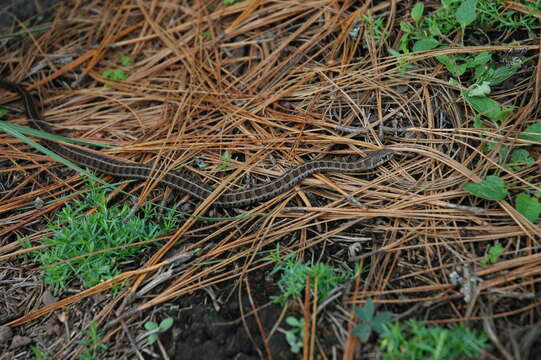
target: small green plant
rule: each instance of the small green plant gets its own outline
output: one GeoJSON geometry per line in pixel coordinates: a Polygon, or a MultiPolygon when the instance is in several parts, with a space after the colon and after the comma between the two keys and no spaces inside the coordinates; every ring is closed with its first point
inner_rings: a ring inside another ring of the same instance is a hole
{"type": "Polygon", "coordinates": [[[526,193],[519,193],[515,199],[515,206],[518,212],[520,213],[533,223],[538,219],[541,213],[541,203],[538,197],[532,196],[526,193]]]}
{"type": "Polygon", "coordinates": [[[499,124],[507,119],[514,112],[514,107],[505,107],[496,101],[488,97],[492,91],[492,87],[497,86],[515,74],[519,70],[522,65],[521,60],[512,65],[506,65],[496,66],[490,65],[492,61],[492,54],[489,52],[482,52],[475,55],[440,55],[435,58],[443,64],[444,64],[449,72],[453,76],[449,81],[450,85],[457,86],[461,85],[458,79],[471,83],[467,90],[460,92],[463,98],[478,114],[474,124],[477,128],[484,127],[480,121],[480,117],[486,117],[495,124],[499,124]],[[464,80],[465,77],[470,80],[464,80]]]}
{"type": "MultiPolygon", "coordinates": [[[[128,76],[124,71],[124,70],[118,68],[116,69],[109,69],[105,70],[102,72],[102,76],[107,79],[114,81],[122,81],[127,80],[128,76]]],[[[125,67],[128,67],[133,65],[133,61],[130,57],[126,56],[122,56],[120,59],[120,64],[125,67]]],[[[103,85],[106,87],[111,87],[107,84],[103,85]]]]}
{"type": "Polygon", "coordinates": [[[531,15],[541,12],[541,2],[528,2],[524,4],[524,7],[531,10],[530,16],[513,10],[509,10],[504,0],[481,0],[477,6],[479,26],[486,31],[491,29],[499,32],[504,31],[509,32],[521,29],[525,29],[532,34],[534,26],[538,26],[538,21],[536,17],[531,15]]]}
{"type": "Polygon", "coordinates": [[[384,20],[386,19],[382,16],[373,17],[370,13],[369,15],[362,15],[362,19],[367,25],[367,31],[369,31],[371,36],[374,41],[380,41],[385,35],[385,25],[384,20]]]}
{"type": "Polygon", "coordinates": [[[228,5],[232,5],[242,0],[223,0],[224,4],[228,5]]]}
{"type": "Polygon", "coordinates": [[[127,222],[122,221],[131,212],[131,207],[127,204],[120,207],[108,207],[106,195],[109,190],[102,187],[97,187],[94,182],[90,181],[89,189],[86,198],[67,204],[57,215],[56,220],[52,221],[48,227],[53,235],[41,241],[48,247],[32,253],[31,258],[45,267],[43,271],[45,283],[52,285],[57,292],[65,287],[66,283],[74,277],[78,277],[85,287],[90,287],[121,273],[116,264],[140,253],[142,246],[121,246],[140,241],[153,239],[172,230],[176,224],[173,208],[162,217],[150,204],[141,209],[142,216],[137,214],[130,217],[127,222]],[[109,248],[122,247],[118,249],[103,252],[88,256],[80,256],[109,248]],[[159,217],[165,218],[159,225],[153,220],[159,217]],[[56,263],[60,264],[48,266],[56,263]]]}
{"type": "Polygon", "coordinates": [[[133,65],[133,60],[128,56],[121,56],[121,57],[120,61],[122,65],[128,67],[133,65]]]}
{"type": "Polygon", "coordinates": [[[231,159],[231,155],[228,151],[224,151],[226,152],[218,159],[222,162],[218,165],[217,170],[220,171],[225,171],[230,170],[236,168],[230,163],[231,159]]]}
{"type": "Polygon", "coordinates": [[[96,322],[92,322],[88,329],[83,330],[83,334],[90,339],[76,341],[76,343],[81,344],[87,348],[80,354],[79,360],[100,360],[100,354],[104,352],[107,348],[107,344],[101,343],[101,339],[103,335],[98,329],[96,322]]]}
{"type": "MultiPolygon", "coordinates": [[[[479,183],[466,183],[463,188],[467,192],[477,197],[488,200],[503,200],[508,196],[507,185],[501,177],[493,175],[489,175],[479,183]]],[[[539,200],[539,196],[531,195],[525,192],[522,192],[515,196],[515,209],[531,222],[535,222],[541,214],[541,203],[539,200]]],[[[507,165],[503,166],[510,171],[522,169],[523,164],[527,166],[532,166],[535,162],[526,150],[518,149],[513,152],[511,156],[511,162],[512,166],[507,165]],[[520,163],[520,165],[515,164],[520,163]]],[[[502,147],[500,153],[500,157],[505,157],[506,147],[502,147]]]]}
{"type": "Polygon", "coordinates": [[[151,332],[147,339],[148,344],[151,345],[155,343],[158,338],[158,335],[167,331],[174,323],[174,318],[169,317],[162,320],[159,325],[155,322],[149,321],[144,324],[144,328],[150,332],[151,332]]]}
{"type": "Polygon", "coordinates": [[[495,243],[497,244],[490,246],[488,252],[487,257],[481,260],[480,263],[484,266],[490,264],[494,264],[498,262],[501,255],[503,254],[504,250],[503,246],[499,243],[495,243]]]}
{"type": "Polygon", "coordinates": [[[470,25],[476,20],[477,16],[477,8],[478,0],[463,0],[457,9],[455,14],[456,20],[459,23],[462,30],[461,35],[461,39],[463,39],[466,27],[470,25]]]}
{"type": "Polygon", "coordinates": [[[364,307],[354,307],[353,310],[361,322],[353,329],[353,335],[358,336],[363,342],[367,342],[371,335],[374,331],[381,335],[385,332],[385,327],[390,321],[392,313],[388,312],[381,312],[375,313],[375,307],[372,300],[368,299],[364,307]]]}
{"type": "Polygon", "coordinates": [[[398,50],[401,54],[408,55],[412,51],[418,51],[429,50],[446,44],[456,31],[460,28],[462,40],[467,27],[478,26],[485,31],[512,31],[527,28],[530,32],[538,20],[534,15],[536,8],[530,14],[523,14],[509,9],[503,0],[440,0],[440,6],[429,14],[425,15],[424,2],[419,2],[414,5],[411,11],[411,21],[402,21],[399,26],[403,33],[398,50]]]}
{"type": "Polygon", "coordinates": [[[409,320],[404,324],[397,322],[391,323],[386,327],[384,332],[380,339],[380,348],[383,353],[382,358],[396,360],[416,360],[420,359],[441,360],[446,360],[479,358],[481,351],[487,347],[487,337],[483,334],[468,330],[462,323],[452,329],[447,329],[437,326],[426,327],[424,324],[415,320],[409,320]]]}
{"type": "Polygon", "coordinates": [[[209,31],[204,31],[202,34],[205,39],[210,41],[211,39],[212,41],[212,33],[209,31]]]}
{"type": "MultiPolygon", "coordinates": [[[[389,53],[398,59],[400,72],[404,72],[413,67],[406,62],[407,55],[415,52],[447,47],[449,40],[457,30],[461,28],[461,40],[467,27],[483,25],[486,30],[498,22],[499,14],[515,16],[506,10],[505,2],[498,0],[442,0],[440,6],[429,15],[424,15],[424,4],[419,2],[412,7],[411,16],[413,22],[404,21],[399,24],[403,33],[401,37],[398,49],[389,49],[389,53]]],[[[491,65],[493,55],[487,51],[477,54],[453,55],[441,55],[436,57],[447,69],[452,77],[450,81],[451,85],[459,85],[462,81],[470,84],[467,91],[461,92],[464,100],[481,115],[498,124],[507,119],[513,111],[513,107],[505,107],[487,96],[491,93],[491,87],[500,84],[519,70],[522,65],[522,61],[517,61],[510,65],[496,66],[491,65]]],[[[481,125],[480,118],[475,123],[481,125]]],[[[520,20],[516,25],[523,24],[520,20]]],[[[533,19],[533,16],[525,16],[533,19]]]]}
{"type": "Polygon", "coordinates": [[[530,153],[525,149],[515,149],[511,154],[510,163],[511,161],[511,169],[516,171],[520,171],[525,167],[530,167],[535,165],[535,159],[531,157],[530,153]]]}
{"type": "Polygon", "coordinates": [[[464,190],[469,193],[475,196],[488,200],[503,200],[507,195],[507,191],[506,184],[503,179],[497,176],[492,175],[487,177],[479,183],[468,183],[464,185],[464,190]]]}
{"type": "Polygon", "coordinates": [[[541,143],[541,122],[536,122],[528,127],[518,135],[519,138],[525,140],[531,141],[535,143],[541,143]]]}
{"type": "Polygon", "coordinates": [[[313,263],[310,261],[305,263],[295,260],[296,253],[292,253],[281,259],[279,253],[279,247],[271,252],[270,257],[264,260],[275,260],[275,266],[271,272],[271,274],[281,273],[281,276],[277,283],[281,291],[281,295],[277,297],[272,297],[272,300],[283,305],[289,298],[300,298],[304,290],[307,278],[310,277],[312,290],[317,288],[317,294],[319,301],[323,301],[330,293],[335,288],[346,281],[347,279],[352,278],[352,274],[345,271],[335,269],[328,265],[321,263],[313,263]]]}
{"type": "Polygon", "coordinates": [[[128,75],[124,73],[125,72],[121,69],[110,69],[103,71],[102,74],[106,79],[109,79],[115,81],[122,81],[127,79],[128,75]]]}
{"type": "Polygon", "coordinates": [[[304,319],[298,319],[292,316],[286,317],[286,323],[292,327],[292,328],[284,332],[285,336],[290,348],[293,353],[298,354],[303,347],[304,331],[305,324],[304,319]]]}

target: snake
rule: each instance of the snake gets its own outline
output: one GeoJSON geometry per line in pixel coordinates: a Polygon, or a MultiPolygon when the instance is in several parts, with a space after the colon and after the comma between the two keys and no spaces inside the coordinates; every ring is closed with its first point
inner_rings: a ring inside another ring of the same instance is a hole
{"type": "MultiPolygon", "coordinates": [[[[225,191],[218,195],[212,205],[225,208],[237,208],[264,202],[291,189],[307,177],[315,173],[339,172],[348,173],[355,173],[364,172],[375,168],[387,162],[395,155],[395,151],[388,149],[381,149],[355,161],[319,159],[304,162],[299,164],[275,179],[246,189],[232,190],[225,191]]],[[[216,189],[184,171],[170,170],[159,170],[148,164],[134,163],[121,160],[82,148],[42,138],[45,147],[75,164],[110,175],[122,178],[129,178],[146,180],[158,175],[158,182],[202,201],[208,198],[216,189]]],[[[22,99],[26,115],[31,126],[36,129],[52,134],[57,134],[47,123],[40,111],[32,95],[20,84],[0,79],[0,87],[18,94],[22,99]]]]}

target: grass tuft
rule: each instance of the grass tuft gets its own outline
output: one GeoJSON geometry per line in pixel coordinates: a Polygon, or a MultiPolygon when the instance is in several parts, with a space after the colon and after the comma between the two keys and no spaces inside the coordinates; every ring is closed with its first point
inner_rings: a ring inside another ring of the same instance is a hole
{"type": "Polygon", "coordinates": [[[161,223],[155,222],[159,215],[151,204],[146,205],[139,213],[129,217],[128,221],[124,223],[124,219],[129,213],[131,208],[128,204],[118,207],[108,207],[106,195],[110,191],[90,181],[90,190],[85,198],[76,200],[64,207],[48,227],[53,235],[42,240],[43,245],[49,246],[32,254],[32,259],[44,267],[43,273],[45,283],[49,284],[57,291],[64,289],[68,282],[76,278],[87,288],[118,275],[120,271],[118,264],[131,258],[140,253],[141,249],[147,245],[128,246],[133,243],[157,238],[173,229],[177,223],[173,216],[174,209],[164,215],[161,223]],[[81,256],[95,252],[101,252],[93,255],[81,256]],[[118,249],[108,250],[116,247],[123,247],[118,249]]]}

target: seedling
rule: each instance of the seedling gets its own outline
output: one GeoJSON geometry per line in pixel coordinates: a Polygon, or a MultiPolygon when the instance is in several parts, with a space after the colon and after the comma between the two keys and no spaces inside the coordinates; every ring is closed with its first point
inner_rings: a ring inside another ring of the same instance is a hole
{"type": "Polygon", "coordinates": [[[513,170],[519,171],[526,167],[530,167],[535,165],[535,160],[531,157],[529,152],[525,149],[516,149],[511,153],[510,164],[510,168],[513,170]]]}
{"type": "Polygon", "coordinates": [[[229,170],[234,169],[234,166],[230,163],[231,159],[231,154],[227,151],[225,151],[223,155],[219,159],[221,162],[218,167],[217,170],[221,171],[225,171],[229,170]]]}
{"type": "Polygon", "coordinates": [[[125,72],[121,69],[110,69],[103,71],[102,74],[106,79],[109,79],[115,81],[122,81],[127,79],[128,75],[124,73],[125,72]]]}
{"type": "MultiPolygon", "coordinates": [[[[118,68],[116,69],[109,69],[102,72],[102,76],[107,79],[114,81],[122,81],[127,80],[128,76],[124,71],[124,70],[118,68]]],[[[122,56],[120,60],[121,65],[125,67],[129,67],[129,66],[133,65],[133,61],[130,57],[126,56],[122,56]]],[[[105,84],[104,87],[111,87],[107,84],[105,84]]]]}
{"type": "MultiPolygon", "coordinates": [[[[478,183],[467,183],[463,186],[465,191],[475,196],[488,200],[504,200],[508,195],[507,187],[509,187],[501,177],[494,175],[490,175],[478,183]]],[[[503,168],[509,172],[522,170],[526,167],[530,167],[535,165],[535,160],[526,148],[514,149],[509,157],[509,145],[501,144],[498,151],[500,162],[503,168]],[[509,162],[505,163],[508,158],[509,162]]],[[[514,197],[515,205],[516,210],[530,221],[535,222],[541,214],[541,204],[539,200],[540,188],[535,186],[532,194],[525,192],[520,193],[514,197]]],[[[531,125],[521,132],[513,135],[521,139],[538,143],[541,142],[541,121],[531,125]]],[[[484,148],[488,151],[492,150],[496,144],[490,143],[484,148]]]]}
{"type": "Polygon", "coordinates": [[[501,255],[503,254],[504,250],[503,246],[499,243],[495,243],[497,244],[490,246],[487,257],[481,260],[480,263],[484,266],[490,264],[494,264],[498,262],[501,255]]]}
{"type": "Polygon", "coordinates": [[[276,248],[266,260],[275,260],[275,266],[271,274],[281,273],[281,276],[277,283],[281,291],[281,295],[277,297],[272,297],[272,300],[283,305],[288,300],[292,298],[300,298],[304,290],[307,277],[311,277],[312,290],[317,282],[317,295],[320,302],[326,298],[334,288],[345,282],[349,278],[353,276],[342,270],[337,270],[328,265],[321,263],[313,263],[310,261],[306,263],[295,260],[296,253],[291,253],[282,259],[279,254],[279,247],[276,248]]]}
{"type": "Polygon", "coordinates": [[[285,336],[287,341],[290,346],[291,351],[296,354],[299,353],[303,346],[304,332],[305,322],[304,324],[304,319],[298,319],[294,317],[290,316],[286,318],[286,323],[292,327],[290,330],[284,331],[285,336]]]}
{"type": "Polygon", "coordinates": [[[158,335],[167,331],[174,323],[174,318],[168,317],[161,321],[159,325],[155,322],[149,321],[144,324],[145,329],[150,332],[147,339],[148,344],[151,345],[155,343],[158,338],[158,335]]]}
{"type": "Polygon", "coordinates": [[[368,299],[364,307],[354,307],[353,309],[360,321],[360,324],[353,329],[353,335],[358,336],[363,342],[367,342],[374,331],[381,335],[385,330],[385,326],[387,326],[393,314],[389,312],[378,312],[376,315],[373,300],[368,299]]]}

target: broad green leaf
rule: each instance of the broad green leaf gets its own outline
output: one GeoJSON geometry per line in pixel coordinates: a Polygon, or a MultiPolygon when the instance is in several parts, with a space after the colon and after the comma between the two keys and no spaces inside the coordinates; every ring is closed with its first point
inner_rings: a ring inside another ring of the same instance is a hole
{"type": "Polygon", "coordinates": [[[522,132],[519,134],[519,138],[522,139],[537,142],[541,142],[541,122],[538,122],[528,127],[522,132]]]}
{"type": "Polygon", "coordinates": [[[473,123],[474,127],[478,129],[483,128],[484,126],[481,120],[481,118],[479,114],[477,114],[474,116],[473,123]]]}
{"type": "Polygon", "coordinates": [[[144,324],[144,328],[149,331],[150,331],[154,330],[158,328],[158,324],[154,322],[150,321],[144,324]]]}
{"type": "Polygon", "coordinates": [[[414,6],[411,12],[411,15],[413,19],[417,24],[423,15],[424,9],[424,3],[420,2],[417,2],[414,6]]]}
{"type": "Polygon", "coordinates": [[[499,178],[501,177],[491,175],[487,177],[479,183],[468,183],[464,185],[464,190],[469,193],[475,196],[488,200],[502,200],[506,197],[507,193],[506,185],[503,179],[499,178]]]}
{"type": "Polygon", "coordinates": [[[523,163],[528,167],[532,166],[535,164],[535,160],[530,156],[529,152],[525,149],[517,149],[512,152],[510,160],[511,163],[523,163]]]}
{"type": "Polygon", "coordinates": [[[520,193],[515,200],[515,204],[516,210],[529,220],[529,221],[534,222],[538,219],[541,212],[541,204],[537,198],[530,196],[526,193],[520,193]]]}
{"type": "Polygon", "coordinates": [[[286,318],[286,323],[291,326],[294,327],[298,327],[303,323],[300,321],[296,318],[292,316],[290,316],[286,318]]]}
{"type": "Polygon", "coordinates": [[[293,344],[297,342],[297,337],[294,331],[288,331],[284,334],[286,335],[286,339],[289,344],[293,344]]]}
{"type": "Polygon", "coordinates": [[[161,321],[160,325],[159,325],[161,333],[162,332],[164,332],[168,330],[173,324],[174,320],[172,317],[168,317],[161,321]]]}
{"type": "Polygon", "coordinates": [[[416,52],[420,51],[429,50],[435,48],[440,44],[439,41],[433,38],[425,38],[415,42],[412,48],[412,51],[416,52]]]}
{"type": "Polygon", "coordinates": [[[482,115],[486,117],[495,122],[502,122],[506,120],[512,113],[514,109],[510,107],[506,108],[501,107],[499,103],[487,97],[483,96],[472,96],[464,95],[465,100],[477,111],[482,115]]]}
{"type": "Polygon", "coordinates": [[[441,55],[440,56],[436,56],[436,59],[445,65],[447,69],[453,76],[458,78],[464,74],[467,69],[467,65],[466,63],[462,64],[458,64],[456,60],[458,59],[455,56],[441,55]]]}
{"type": "Polygon", "coordinates": [[[372,300],[368,299],[364,306],[362,308],[360,307],[354,307],[354,310],[358,318],[363,321],[369,323],[371,323],[373,318],[375,308],[372,300]]]}
{"type": "Polygon", "coordinates": [[[493,72],[493,70],[486,65],[479,65],[475,67],[473,78],[478,82],[483,82],[487,81],[485,79],[490,76],[493,72]]]}
{"type": "Polygon", "coordinates": [[[518,67],[501,66],[495,69],[494,70],[491,76],[487,78],[487,81],[492,85],[498,85],[512,76],[518,71],[518,67]]]}
{"type": "Polygon", "coordinates": [[[472,23],[477,17],[477,13],[476,8],[478,0],[464,0],[457,10],[455,14],[457,20],[463,29],[472,23]]]}
{"type": "Polygon", "coordinates": [[[374,330],[380,334],[380,335],[384,333],[385,329],[385,325],[389,323],[391,319],[392,315],[392,313],[385,311],[383,312],[379,312],[374,319],[374,330]]]}
{"type": "Polygon", "coordinates": [[[487,51],[483,51],[475,56],[469,63],[470,67],[475,67],[480,65],[484,65],[491,61],[492,57],[491,53],[487,51]]]}
{"type": "Polygon", "coordinates": [[[150,345],[153,345],[156,341],[158,338],[157,334],[152,334],[150,335],[149,335],[147,339],[147,343],[150,345]]]}

